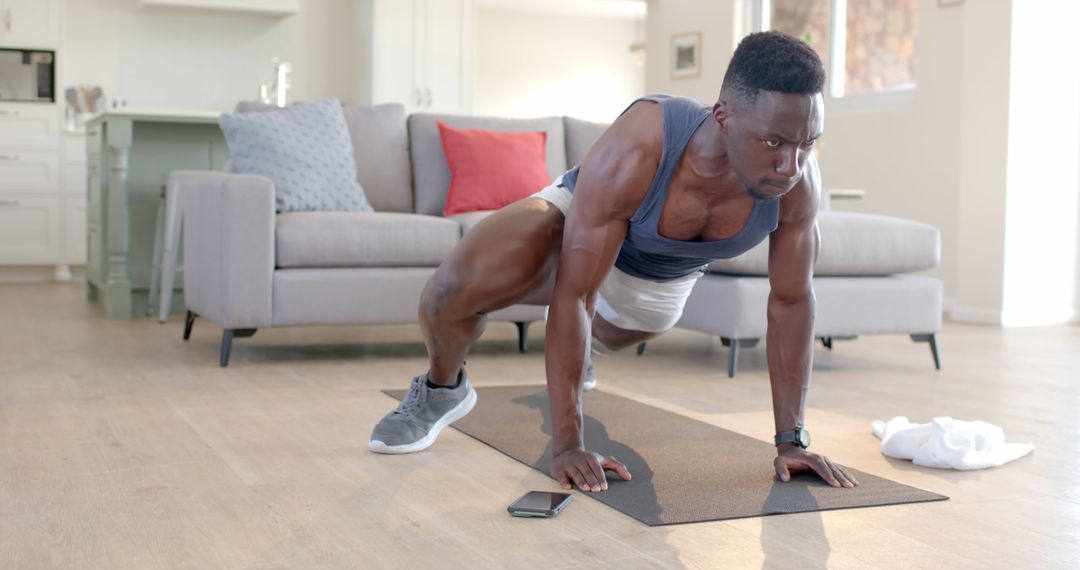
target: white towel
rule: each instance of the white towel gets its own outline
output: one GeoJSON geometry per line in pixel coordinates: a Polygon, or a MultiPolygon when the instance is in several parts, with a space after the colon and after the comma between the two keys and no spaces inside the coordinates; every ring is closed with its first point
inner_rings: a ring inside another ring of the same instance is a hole
{"type": "Polygon", "coordinates": [[[930,423],[912,424],[907,417],[899,416],[885,422],[878,420],[871,423],[874,435],[881,439],[881,452],[889,457],[912,460],[915,465],[945,469],[972,470],[999,466],[1029,454],[1034,448],[1033,444],[1006,443],[1003,429],[987,422],[957,420],[946,416],[934,418],[930,423]]]}

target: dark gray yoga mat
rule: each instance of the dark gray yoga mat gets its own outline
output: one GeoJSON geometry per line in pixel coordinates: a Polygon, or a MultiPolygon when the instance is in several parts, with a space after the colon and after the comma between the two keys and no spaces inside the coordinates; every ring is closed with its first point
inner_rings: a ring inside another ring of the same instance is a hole
{"type": "MultiPolygon", "coordinates": [[[[855,489],[832,488],[815,475],[799,475],[787,483],[780,482],[771,470],[776,448],[769,444],[734,432],[602,391],[587,392],[584,401],[585,442],[590,450],[617,458],[631,470],[632,480],[626,483],[609,471],[609,491],[588,495],[651,526],[770,515],[944,500],[948,497],[901,484],[852,469],[861,484],[855,489]]],[[[551,431],[546,386],[529,385],[478,388],[478,401],[472,412],[452,427],[547,475],[551,462],[551,431]]],[[[407,391],[389,390],[383,392],[400,400],[407,391]]]]}

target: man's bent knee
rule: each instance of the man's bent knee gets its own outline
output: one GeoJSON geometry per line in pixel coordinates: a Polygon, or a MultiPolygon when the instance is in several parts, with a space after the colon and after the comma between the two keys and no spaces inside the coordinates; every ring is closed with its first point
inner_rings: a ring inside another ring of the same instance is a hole
{"type": "Polygon", "coordinates": [[[605,320],[597,313],[593,318],[592,331],[593,335],[607,348],[613,350],[620,350],[655,338],[664,333],[622,329],[605,320]]]}
{"type": "Polygon", "coordinates": [[[420,317],[432,320],[449,318],[454,319],[463,317],[472,313],[467,306],[466,292],[468,288],[466,283],[452,272],[440,268],[428,281],[422,293],[419,307],[420,317]]]}

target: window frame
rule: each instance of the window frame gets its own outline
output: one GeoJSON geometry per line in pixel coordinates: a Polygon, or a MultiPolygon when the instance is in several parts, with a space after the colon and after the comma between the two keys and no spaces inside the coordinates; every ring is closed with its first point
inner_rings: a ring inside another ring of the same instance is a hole
{"type": "MultiPolygon", "coordinates": [[[[918,86],[918,80],[916,76],[915,86],[890,89],[886,91],[850,95],[844,93],[846,74],[846,16],[847,0],[829,0],[829,49],[824,62],[827,73],[827,85],[823,95],[828,111],[842,114],[903,110],[914,108],[918,86]]],[[[744,26],[748,33],[771,29],[772,0],[746,0],[746,5],[744,26]]]]}

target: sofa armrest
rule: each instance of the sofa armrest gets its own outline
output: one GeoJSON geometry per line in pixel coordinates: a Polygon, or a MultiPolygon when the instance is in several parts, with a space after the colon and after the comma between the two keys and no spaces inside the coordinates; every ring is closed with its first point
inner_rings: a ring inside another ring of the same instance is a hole
{"type": "Polygon", "coordinates": [[[183,247],[184,253],[184,296],[187,309],[228,329],[266,327],[272,324],[272,278],[275,265],[274,241],[275,215],[274,185],[270,180],[262,176],[204,171],[176,171],[169,174],[180,191],[184,229],[183,247]]]}

